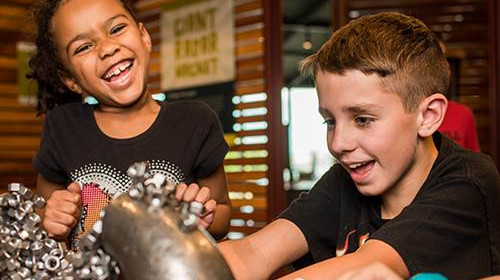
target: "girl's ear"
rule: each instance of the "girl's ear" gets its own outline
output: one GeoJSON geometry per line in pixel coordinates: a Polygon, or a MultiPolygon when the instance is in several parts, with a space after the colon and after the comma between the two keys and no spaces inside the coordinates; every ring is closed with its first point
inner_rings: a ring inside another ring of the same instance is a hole
{"type": "Polygon", "coordinates": [[[420,137],[426,137],[431,136],[434,132],[438,130],[442,123],[446,112],[447,106],[447,99],[442,93],[436,93],[429,96],[422,101],[419,107],[420,121],[418,132],[420,137]]]}
{"type": "Polygon", "coordinates": [[[141,34],[141,39],[142,37],[143,42],[147,48],[150,53],[152,50],[152,43],[151,38],[147,30],[142,22],[139,22],[138,24],[139,30],[141,34]]]}
{"type": "Polygon", "coordinates": [[[72,78],[70,78],[66,76],[60,76],[60,78],[62,82],[67,88],[76,93],[81,94],[83,93],[82,89],[78,83],[72,78]]]}

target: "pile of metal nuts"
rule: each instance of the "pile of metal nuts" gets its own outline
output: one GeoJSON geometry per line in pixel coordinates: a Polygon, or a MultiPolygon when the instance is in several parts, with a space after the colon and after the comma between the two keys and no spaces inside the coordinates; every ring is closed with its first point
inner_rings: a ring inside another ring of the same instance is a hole
{"type": "Polygon", "coordinates": [[[82,250],[78,252],[67,250],[65,244],[48,237],[47,232],[40,228],[41,217],[35,212],[35,208],[42,209],[45,205],[45,200],[40,196],[33,194],[30,189],[19,183],[10,183],[7,188],[8,192],[0,194],[0,280],[19,280],[23,279],[44,280],[61,280],[96,279],[100,280],[117,278],[119,271],[117,264],[110,259],[112,258],[99,248],[99,228],[103,225],[98,222],[93,228],[91,232],[81,240],[82,250]]]}
{"type": "MultiPolygon", "coordinates": [[[[80,239],[78,251],[68,250],[65,245],[49,237],[46,231],[40,227],[41,218],[34,209],[42,209],[45,205],[44,198],[33,193],[29,188],[19,183],[12,183],[8,185],[8,191],[0,195],[0,280],[19,280],[23,279],[42,280],[74,280],[85,279],[108,280],[118,279],[120,272],[119,265],[101,248],[100,237],[102,233],[102,220],[106,211],[101,212],[101,219],[93,226],[91,231],[80,239]]],[[[198,202],[180,203],[175,199],[175,185],[168,182],[165,176],[158,174],[151,175],[146,162],[142,162],[132,165],[128,170],[128,174],[132,180],[132,185],[127,194],[134,200],[146,203],[151,211],[158,211],[165,207],[171,207],[177,209],[181,219],[181,230],[186,231],[194,230],[198,225],[197,216],[203,212],[203,204],[198,202]]]]}
{"type": "Polygon", "coordinates": [[[195,201],[189,203],[176,200],[175,195],[176,185],[168,181],[165,176],[159,173],[151,174],[148,167],[147,162],[138,162],[131,165],[127,171],[127,175],[132,179],[132,185],[127,194],[133,199],[137,201],[141,201],[148,205],[150,211],[158,211],[165,207],[169,207],[177,210],[180,216],[181,223],[180,227],[183,231],[188,232],[198,227],[198,221],[197,217],[201,215],[204,211],[204,206],[202,203],[195,201]]]}
{"type": "Polygon", "coordinates": [[[70,260],[61,244],[47,236],[47,233],[38,226],[42,218],[35,212],[34,208],[42,208],[45,204],[45,200],[41,197],[33,194],[30,189],[19,183],[12,183],[8,185],[8,192],[4,193],[0,196],[0,242],[1,246],[0,261],[0,271],[1,279],[63,279],[73,271],[70,265],[70,260]]]}

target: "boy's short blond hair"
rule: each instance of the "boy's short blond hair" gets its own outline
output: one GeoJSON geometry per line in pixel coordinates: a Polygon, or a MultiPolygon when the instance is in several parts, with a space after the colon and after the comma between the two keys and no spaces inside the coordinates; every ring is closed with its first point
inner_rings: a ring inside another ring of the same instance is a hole
{"type": "Polygon", "coordinates": [[[421,21],[413,17],[395,12],[388,12],[366,16],[353,20],[333,33],[329,40],[314,54],[304,59],[300,64],[301,72],[315,76],[319,70],[342,75],[346,70],[358,70],[366,74],[375,74],[379,76],[382,84],[388,91],[399,95],[407,112],[413,111],[424,98],[435,93],[446,93],[449,82],[449,71],[446,59],[440,47],[437,36],[421,21]]]}

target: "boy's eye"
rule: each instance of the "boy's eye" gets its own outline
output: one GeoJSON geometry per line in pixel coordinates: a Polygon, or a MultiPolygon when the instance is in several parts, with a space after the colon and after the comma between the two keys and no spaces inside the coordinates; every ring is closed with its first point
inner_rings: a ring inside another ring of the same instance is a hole
{"type": "Polygon", "coordinates": [[[115,34],[119,32],[125,28],[126,26],[125,24],[122,24],[118,25],[112,28],[110,32],[110,34],[115,34]]]}
{"type": "Polygon", "coordinates": [[[365,126],[373,122],[374,120],[373,118],[364,116],[359,116],[355,118],[355,122],[359,125],[361,126],[365,126]]]}
{"type": "Polygon", "coordinates": [[[325,124],[329,127],[335,126],[336,124],[336,123],[335,119],[325,119],[323,123],[324,124],[325,124]]]}

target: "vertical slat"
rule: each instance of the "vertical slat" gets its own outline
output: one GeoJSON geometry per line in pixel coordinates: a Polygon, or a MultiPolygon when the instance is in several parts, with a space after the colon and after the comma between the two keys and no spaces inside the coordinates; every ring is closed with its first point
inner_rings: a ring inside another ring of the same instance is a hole
{"type": "Polygon", "coordinates": [[[500,3],[496,0],[489,0],[489,26],[488,30],[489,42],[489,47],[488,49],[490,54],[489,78],[490,83],[489,86],[489,94],[490,102],[489,109],[491,118],[490,127],[490,140],[492,144],[491,150],[491,154],[497,165],[497,167],[500,166],[500,149],[499,145],[500,139],[500,96],[500,48],[500,3]]]}
{"type": "Polygon", "coordinates": [[[284,188],[283,172],[286,165],[288,152],[288,142],[287,132],[281,121],[281,91],[283,87],[282,50],[282,1],[268,0],[263,0],[265,4],[264,9],[265,37],[265,72],[266,90],[269,99],[267,119],[269,125],[267,133],[269,140],[269,151],[273,156],[268,158],[269,171],[268,206],[268,219],[270,220],[277,216],[287,205],[287,197],[284,188]]]}

